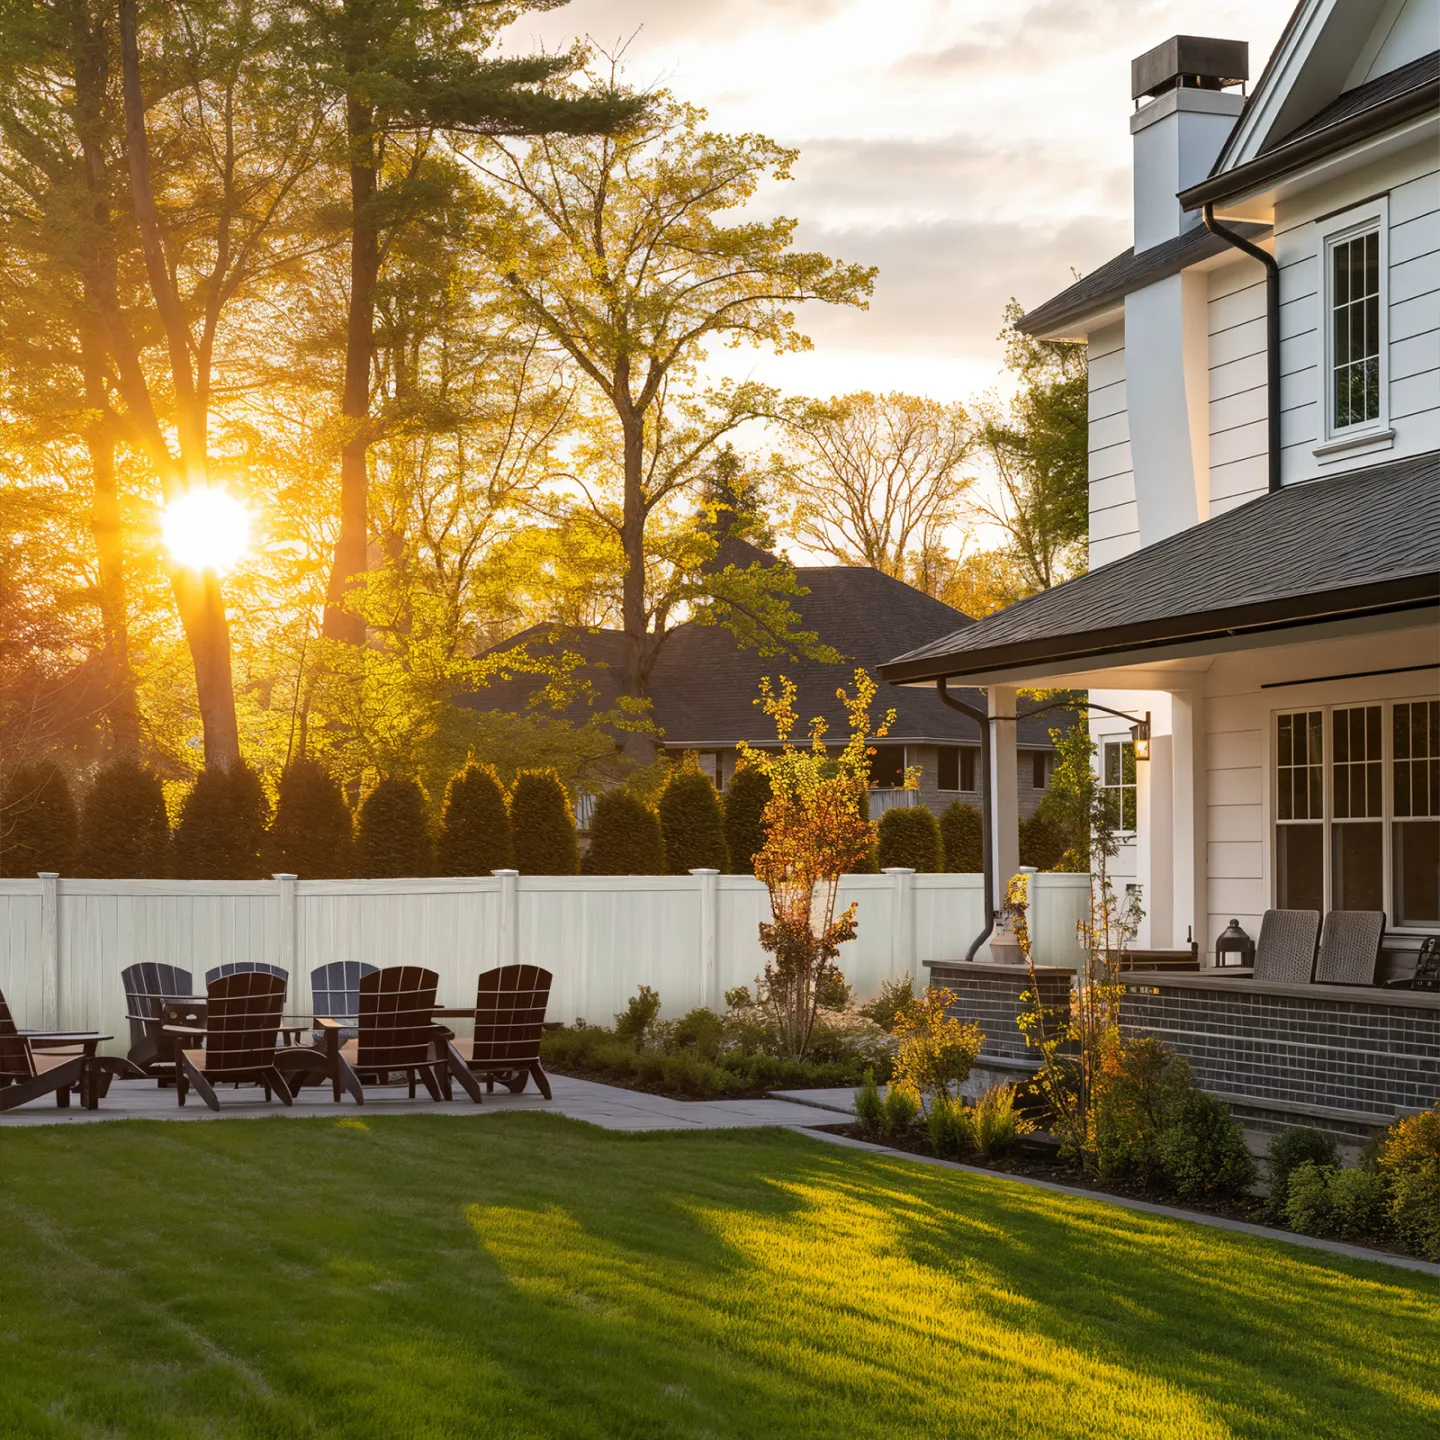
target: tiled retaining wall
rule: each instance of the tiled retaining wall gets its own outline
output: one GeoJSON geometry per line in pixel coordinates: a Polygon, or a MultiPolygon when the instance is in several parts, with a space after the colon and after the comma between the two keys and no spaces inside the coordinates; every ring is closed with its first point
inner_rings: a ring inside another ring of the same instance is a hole
{"type": "Polygon", "coordinates": [[[1440,995],[1331,986],[1293,986],[1258,983],[1249,979],[1153,974],[1127,977],[1121,1029],[1127,1035],[1152,1035],[1186,1058],[1201,1087],[1228,1100],[1245,1121],[1266,1130],[1288,1123],[1317,1125],[1356,1136],[1387,1122],[1403,1110],[1430,1107],[1440,1096],[1440,995]]]}
{"type": "MultiPolygon", "coordinates": [[[[981,1056],[1019,1063],[1033,1070],[1039,1063],[1039,1051],[1029,1047],[1016,1019],[1022,1009],[1021,994],[1030,989],[1030,974],[1025,966],[972,962],[929,962],[930,983],[937,987],[949,987],[958,997],[950,1013],[965,1021],[977,1021],[985,1037],[981,1056]]],[[[1068,1010],[1074,971],[1066,967],[1038,966],[1036,972],[1042,1004],[1049,1010],[1068,1010]]]]}

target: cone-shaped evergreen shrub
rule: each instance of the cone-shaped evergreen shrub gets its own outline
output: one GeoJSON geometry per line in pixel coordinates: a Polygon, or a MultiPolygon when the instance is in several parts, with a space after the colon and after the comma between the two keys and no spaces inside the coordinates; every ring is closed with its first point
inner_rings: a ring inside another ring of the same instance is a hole
{"type": "Polygon", "coordinates": [[[956,800],[943,812],[939,819],[946,870],[952,873],[983,873],[983,817],[979,808],[956,800]]]}
{"type": "Polygon", "coordinates": [[[757,765],[749,765],[736,770],[723,796],[724,828],[730,873],[749,874],[753,872],[753,857],[763,847],[766,836],[763,814],[772,792],[769,778],[757,765]]]}
{"type": "Polygon", "coordinates": [[[169,874],[170,831],[161,780],[148,768],[132,760],[116,760],[101,768],[84,801],[81,824],[79,874],[91,878],[158,878],[169,874]]]}
{"type": "Polygon", "coordinates": [[[9,774],[0,790],[0,877],[31,878],[41,871],[75,875],[79,829],[78,813],[65,773],[51,760],[19,766],[9,774]]]}
{"type": "Polygon", "coordinates": [[[633,795],[619,789],[611,789],[601,794],[596,801],[590,825],[590,846],[583,863],[583,873],[598,875],[657,875],[666,873],[664,848],[659,821],[654,811],[633,795]]]}
{"type": "Polygon", "coordinates": [[[173,843],[174,871],[179,878],[232,880],[261,878],[265,873],[262,860],[269,806],[258,775],[241,762],[227,768],[209,767],[202,771],[183,801],[173,843]]]}
{"type": "Polygon", "coordinates": [[[296,759],[289,764],[280,778],[275,814],[270,833],[267,863],[272,873],[291,873],[306,879],[346,879],[354,874],[353,822],[339,785],[324,767],[311,759],[296,759]]]}
{"type": "Polygon", "coordinates": [[[356,829],[356,873],[363,878],[392,878],[429,876],[433,868],[433,850],[426,799],[419,785],[411,779],[390,778],[382,780],[366,797],[359,808],[356,829]]]}
{"type": "Polygon", "coordinates": [[[878,860],[880,868],[909,867],[920,873],[936,873],[944,868],[944,855],[939,823],[929,808],[918,806],[907,809],[891,809],[882,816],[878,826],[878,860]]]}
{"type": "Polygon", "coordinates": [[[523,874],[550,875],[576,875],[580,871],[578,839],[566,789],[554,769],[519,771],[511,794],[510,813],[514,867],[523,874]]]}
{"type": "Polygon", "coordinates": [[[1041,871],[1053,871],[1058,869],[1065,858],[1069,842],[1069,833],[1049,812],[1042,803],[1036,812],[1019,822],[1019,859],[1021,864],[1032,866],[1041,871]]]}
{"type": "Polygon", "coordinates": [[[447,790],[442,826],[437,843],[437,873],[448,876],[487,876],[494,870],[511,867],[513,849],[510,819],[504,791],[492,766],[469,763],[452,778],[447,790]]]}
{"type": "MultiPolygon", "coordinates": [[[[880,869],[878,857],[878,841],[869,851],[866,856],[847,873],[864,874],[878,874],[880,869]]],[[[861,819],[868,822],[871,818],[869,796],[869,790],[861,790],[858,808],[861,819]]]]}
{"type": "Polygon", "coordinates": [[[718,794],[712,781],[700,771],[693,758],[687,756],[685,763],[673,773],[660,798],[659,814],[664,843],[667,872],[671,874],[687,874],[691,869],[704,867],[726,870],[727,851],[723,817],[718,794]]]}

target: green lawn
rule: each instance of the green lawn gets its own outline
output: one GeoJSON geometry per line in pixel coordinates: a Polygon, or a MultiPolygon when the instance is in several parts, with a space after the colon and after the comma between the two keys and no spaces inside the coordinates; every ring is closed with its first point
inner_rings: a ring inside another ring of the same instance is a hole
{"type": "Polygon", "coordinates": [[[338,1120],[158,1121],[0,1131],[0,1436],[173,1437],[764,1437],[973,1436],[984,1437],[1433,1437],[1440,1432],[1440,1286],[1431,1278],[1058,1197],[1010,1182],[853,1153],[778,1131],[618,1136],[549,1115],[351,1117],[338,1120]]]}

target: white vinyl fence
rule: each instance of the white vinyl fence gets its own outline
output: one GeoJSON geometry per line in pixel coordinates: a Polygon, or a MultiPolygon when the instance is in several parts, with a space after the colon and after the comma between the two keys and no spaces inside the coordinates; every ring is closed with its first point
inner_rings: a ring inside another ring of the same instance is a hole
{"type": "MultiPolygon", "coordinates": [[[[442,1004],[470,1004],[480,971],[514,961],[537,963],[554,972],[549,1018],[608,1024],[641,983],[654,986],[670,1019],[700,1004],[722,1009],[725,989],[754,982],[764,963],[756,932],[769,911],[765,888],[754,878],[703,872],[677,877],[537,877],[507,873],[485,878],[333,881],[121,881],[68,879],[0,880],[0,987],[20,1027],[100,1029],[117,1037],[109,1049],[123,1052],[128,1040],[120,972],[137,961],[157,961],[189,969],[201,994],[206,970],[225,962],[264,962],[282,966],[291,976],[286,1013],[310,1014],[310,971],[333,960],[420,964],[439,972],[442,1004]]],[[[844,878],[839,904],[858,901],[858,938],[842,950],[840,966],[862,1000],[874,996],[883,981],[909,973],[923,986],[926,960],[960,959],[983,924],[981,876],[890,871],[844,878]]],[[[1031,877],[1031,930],[1037,963],[1075,965],[1080,955],[1075,926],[1087,907],[1087,876],[1042,874],[1031,877]]]]}

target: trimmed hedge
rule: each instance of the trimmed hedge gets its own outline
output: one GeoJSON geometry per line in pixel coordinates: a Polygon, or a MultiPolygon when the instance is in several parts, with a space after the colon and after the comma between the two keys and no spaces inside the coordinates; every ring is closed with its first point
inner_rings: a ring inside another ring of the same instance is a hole
{"type": "Polygon", "coordinates": [[[920,873],[936,873],[944,869],[944,853],[939,823],[929,808],[919,806],[907,809],[891,809],[882,816],[878,826],[878,862],[881,870],[896,867],[909,867],[920,873]]]}
{"type": "Polygon", "coordinates": [[[666,873],[664,844],[657,814],[635,796],[621,789],[611,789],[597,797],[590,825],[590,844],[582,866],[583,873],[594,875],[657,875],[666,873]]]}
{"type": "Polygon", "coordinates": [[[773,792],[769,778],[757,765],[747,765],[735,771],[723,796],[724,830],[730,873],[753,874],[754,855],[764,846],[766,835],[763,814],[773,792]]]}
{"type": "Polygon", "coordinates": [[[718,794],[711,780],[688,761],[674,772],[660,798],[659,815],[664,844],[667,873],[681,875],[702,867],[726,871],[728,859],[723,817],[718,794]]]}
{"type": "Polygon", "coordinates": [[[170,863],[170,834],[162,782],[149,768],[129,759],[113,761],[101,769],[85,798],[81,817],[79,874],[93,878],[158,878],[168,875],[170,863]]]}
{"type": "Polygon", "coordinates": [[[241,762],[227,768],[209,767],[202,771],[183,800],[173,846],[175,875],[187,879],[250,879],[263,878],[262,851],[265,841],[269,805],[258,775],[241,762]]]}
{"type": "Polygon", "coordinates": [[[566,790],[556,770],[520,770],[511,793],[510,810],[514,867],[523,874],[550,875],[577,875],[580,870],[578,837],[566,790]]]}
{"type": "Polygon", "coordinates": [[[0,792],[0,876],[11,878],[32,878],[41,871],[74,875],[79,843],[79,815],[65,773],[53,762],[48,760],[19,766],[8,775],[0,792]]]}
{"type": "Polygon", "coordinates": [[[949,805],[939,818],[946,872],[954,873],[980,874],[983,870],[983,817],[980,809],[961,800],[949,805]]]}
{"type": "Polygon", "coordinates": [[[272,873],[292,873],[302,878],[326,879],[350,878],[355,870],[353,821],[339,784],[316,760],[293,759],[281,776],[268,847],[268,862],[272,873]]]}
{"type": "Polygon", "coordinates": [[[433,852],[428,811],[424,794],[417,782],[409,779],[390,778],[381,781],[366,797],[359,809],[356,831],[356,867],[358,875],[365,878],[394,878],[429,876],[433,871],[433,852]]]}
{"type": "Polygon", "coordinates": [[[447,876],[485,876],[498,869],[511,868],[513,852],[512,828],[505,792],[493,767],[471,762],[452,778],[447,789],[442,825],[437,844],[437,872],[447,876]]]}

